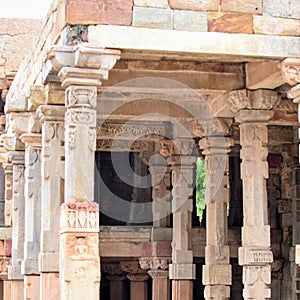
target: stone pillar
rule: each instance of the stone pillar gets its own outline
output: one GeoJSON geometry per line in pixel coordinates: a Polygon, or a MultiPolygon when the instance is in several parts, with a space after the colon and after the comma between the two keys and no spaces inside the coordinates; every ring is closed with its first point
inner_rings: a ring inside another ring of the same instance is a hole
{"type": "Polygon", "coordinates": [[[21,273],[21,262],[24,257],[24,238],[25,234],[24,225],[25,225],[24,218],[25,210],[24,187],[25,183],[24,172],[24,151],[10,151],[9,155],[12,162],[13,172],[13,186],[12,209],[12,256],[11,265],[8,269],[8,279],[12,281],[11,284],[11,291],[12,299],[24,299],[24,277],[21,273]]]}
{"type": "Polygon", "coordinates": [[[101,79],[108,79],[108,73],[120,57],[120,51],[100,48],[94,48],[85,44],[75,46],[54,46],[48,53],[48,62],[58,74],[65,92],[65,104],[66,108],[65,119],[65,188],[64,203],[61,207],[60,244],[59,258],[60,262],[60,300],[99,299],[100,279],[99,232],[99,212],[98,205],[94,202],[94,161],[96,146],[96,122],[97,88],[102,84],[101,79]]]}
{"type": "Polygon", "coordinates": [[[54,300],[59,299],[60,295],[59,290],[59,225],[60,207],[64,199],[64,192],[63,194],[64,182],[64,118],[65,108],[57,106],[45,106],[41,106],[36,110],[42,124],[42,136],[41,169],[42,181],[41,226],[41,238],[39,260],[40,282],[40,300],[54,300]],[[49,294],[49,290],[53,291],[49,294]]]}
{"type": "Polygon", "coordinates": [[[138,261],[121,261],[120,265],[122,270],[127,273],[126,277],[130,280],[130,300],[148,300],[148,282],[149,276],[146,272],[146,271],[140,268],[139,263],[138,261]]]}
{"type": "Polygon", "coordinates": [[[25,230],[24,253],[24,259],[21,265],[21,271],[25,278],[24,285],[25,299],[34,299],[39,300],[40,296],[39,292],[40,288],[40,282],[38,266],[38,260],[40,249],[40,239],[41,217],[41,158],[40,160],[41,152],[41,134],[29,133],[21,134],[20,140],[25,144],[25,230]]]}
{"type": "Polygon", "coordinates": [[[232,139],[224,137],[225,132],[223,132],[218,119],[207,120],[207,126],[204,125],[207,137],[200,140],[199,144],[205,156],[206,180],[206,191],[205,195],[206,209],[206,235],[205,264],[203,267],[203,283],[206,287],[204,293],[205,299],[213,299],[224,300],[230,298],[230,286],[232,283],[232,272],[230,262],[230,252],[228,244],[228,231],[227,208],[229,200],[229,180],[228,176],[229,168],[229,159],[228,154],[233,143],[232,139]]]}
{"type": "Polygon", "coordinates": [[[78,299],[99,299],[100,280],[99,232],[99,213],[98,204],[94,202],[94,154],[96,142],[96,116],[97,88],[90,86],[72,86],[67,87],[66,94],[66,103],[67,109],[65,117],[65,203],[61,208],[60,254],[60,284],[61,292],[60,297],[65,300],[78,299]]]}
{"type": "Polygon", "coordinates": [[[180,139],[172,141],[162,141],[161,145],[160,154],[168,157],[167,162],[171,166],[172,186],[172,201],[173,223],[172,258],[172,264],[169,265],[169,276],[172,281],[172,300],[191,300],[193,293],[193,279],[195,279],[195,264],[193,264],[193,255],[191,239],[193,200],[194,172],[196,156],[191,156],[195,150],[194,140],[188,139],[180,139]]]}
{"type": "Polygon", "coordinates": [[[12,164],[10,163],[4,163],[3,165],[5,180],[5,225],[10,227],[12,224],[12,193],[12,164]]]}
{"type": "Polygon", "coordinates": [[[127,277],[130,281],[130,300],[148,300],[148,283],[149,275],[147,274],[136,274],[132,273],[134,274],[128,274],[127,277]]]}
{"type": "Polygon", "coordinates": [[[250,91],[244,90],[234,91],[229,93],[229,104],[232,110],[237,113],[234,118],[240,125],[240,129],[241,157],[242,161],[241,168],[241,175],[243,182],[243,206],[244,222],[242,230],[242,247],[239,248],[239,264],[243,266],[243,280],[244,286],[243,295],[244,299],[270,299],[271,295],[271,264],[273,261],[273,255],[270,249],[270,227],[268,224],[268,210],[266,180],[268,177],[268,165],[267,160],[268,150],[267,146],[268,142],[268,121],[272,118],[273,114],[271,110],[280,100],[276,92],[265,90],[250,91]]]}
{"type": "Polygon", "coordinates": [[[169,227],[170,223],[169,222],[171,210],[171,196],[170,187],[171,185],[170,170],[169,166],[167,166],[164,158],[157,155],[153,161],[151,159],[149,169],[151,175],[152,183],[153,189],[152,187],[153,213],[153,231],[158,228],[164,228],[169,227]]]}
{"type": "Polygon", "coordinates": [[[152,300],[170,300],[170,284],[168,266],[169,268],[169,263],[171,259],[166,257],[142,257],[140,260],[140,265],[142,269],[150,270],[148,272],[152,279],[152,300]]]}

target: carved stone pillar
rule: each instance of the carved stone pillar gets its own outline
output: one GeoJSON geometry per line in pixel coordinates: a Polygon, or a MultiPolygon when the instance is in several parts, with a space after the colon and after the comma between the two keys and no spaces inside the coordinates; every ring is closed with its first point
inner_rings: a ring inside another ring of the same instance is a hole
{"type": "Polygon", "coordinates": [[[219,122],[216,118],[215,120],[209,120],[202,124],[206,133],[207,137],[200,140],[199,144],[205,156],[206,176],[206,192],[205,196],[206,208],[206,235],[205,264],[203,267],[203,284],[206,285],[204,293],[206,299],[213,299],[224,300],[230,298],[230,286],[232,282],[232,272],[230,262],[230,253],[228,243],[228,232],[227,207],[229,200],[229,180],[228,176],[229,164],[229,159],[228,154],[233,143],[232,139],[223,137],[225,133],[219,127],[219,122]]]}
{"type": "Polygon", "coordinates": [[[171,183],[170,168],[166,164],[164,158],[157,156],[155,160],[150,161],[150,165],[149,170],[151,175],[153,188],[152,189],[153,211],[153,229],[158,228],[169,227],[169,221],[171,209],[171,194],[170,189],[171,183]]]}
{"type": "Polygon", "coordinates": [[[41,217],[41,238],[39,260],[40,282],[40,300],[52,300],[59,299],[60,295],[59,290],[59,229],[60,207],[64,199],[64,195],[63,190],[64,186],[63,182],[64,178],[64,119],[65,107],[50,106],[40,106],[37,111],[42,127],[42,137],[41,168],[42,182],[41,186],[42,190],[41,217]],[[51,294],[48,293],[51,289],[51,294]]]}
{"type": "Polygon", "coordinates": [[[24,277],[21,273],[21,262],[24,257],[24,239],[25,233],[24,224],[25,226],[24,218],[25,210],[24,187],[25,183],[24,172],[24,151],[10,151],[9,155],[12,162],[13,170],[13,187],[12,210],[12,256],[11,265],[8,269],[8,279],[12,280],[11,285],[12,299],[23,299],[24,295],[24,285],[23,281],[24,277]]]}
{"type": "Polygon", "coordinates": [[[121,262],[121,269],[125,272],[130,273],[125,276],[130,280],[130,300],[137,300],[135,299],[144,300],[148,300],[148,282],[149,276],[146,272],[146,271],[141,269],[139,266],[139,262],[135,261],[131,261],[127,262],[121,262]]]}
{"type": "Polygon", "coordinates": [[[21,271],[23,275],[25,275],[24,287],[25,297],[27,299],[34,299],[39,300],[40,296],[39,292],[40,288],[39,277],[38,260],[40,249],[40,239],[41,217],[41,161],[40,157],[41,151],[41,134],[27,133],[21,135],[20,139],[25,145],[25,225],[24,256],[21,266],[21,271]]]}
{"type": "Polygon", "coordinates": [[[148,272],[152,279],[152,300],[170,300],[170,284],[168,267],[171,259],[166,257],[142,257],[140,260],[140,265],[142,269],[150,270],[148,272]]]}
{"type": "MultiPolygon", "coordinates": [[[[292,86],[293,86],[289,92],[288,97],[293,100],[294,103],[298,103],[298,120],[300,123],[300,116],[299,112],[300,108],[300,58],[286,58],[281,64],[282,76],[285,82],[292,86]]],[[[297,174],[300,170],[296,167],[295,172],[293,185],[295,190],[293,201],[293,241],[292,243],[295,248],[295,260],[296,264],[300,265],[300,241],[298,233],[300,226],[300,222],[298,222],[299,217],[300,213],[298,208],[299,204],[299,198],[297,194],[297,187],[299,184],[299,180],[297,174]]],[[[296,273],[293,267],[292,268],[292,273],[294,274],[296,273]]],[[[300,129],[298,129],[298,134],[299,134],[298,138],[300,138],[300,129]]],[[[300,153],[300,147],[299,149],[299,155],[300,153]]],[[[300,160],[300,154],[299,156],[299,162],[300,160]]]]}
{"type": "Polygon", "coordinates": [[[5,180],[5,225],[7,226],[11,226],[12,224],[12,178],[12,164],[10,163],[4,163],[3,165],[5,180]]]}
{"type": "Polygon", "coordinates": [[[229,104],[232,110],[239,113],[235,114],[235,119],[240,125],[240,129],[241,157],[242,161],[241,168],[241,175],[243,182],[243,204],[244,222],[242,230],[242,246],[239,250],[239,264],[243,266],[243,280],[244,286],[243,295],[244,299],[270,299],[271,295],[270,285],[271,283],[271,264],[273,261],[273,255],[270,249],[270,227],[268,224],[268,214],[266,180],[268,177],[268,165],[267,160],[268,150],[267,146],[268,140],[268,121],[272,118],[273,114],[271,110],[280,100],[276,92],[266,90],[248,91],[244,90],[234,91],[229,93],[229,104]]]}
{"type": "Polygon", "coordinates": [[[171,166],[172,188],[173,233],[172,250],[172,264],[169,265],[169,276],[172,281],[172,300],[191,300],[193,293],[193,279],[195,279],[195,266],[193,263],[193,254],[191,242],[192,217],[193,203],[194,172],[196,156],[191,156],[195,150],[194,140],[188,139],[180,139],[172,141],[162,141],[160,153],[165,156],[169,156],[166,162],[171,166]]]}

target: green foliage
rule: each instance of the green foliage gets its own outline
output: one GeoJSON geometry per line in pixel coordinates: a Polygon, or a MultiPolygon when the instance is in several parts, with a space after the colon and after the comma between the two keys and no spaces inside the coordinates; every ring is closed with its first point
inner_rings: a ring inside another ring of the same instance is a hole
{"type": "Polygon", "coordinates": [[[199,158],[198,157],[196,168],[196,197],[197,215],[201,221],[203,217],[203,213],[205,208],[205,175],[206,177],[205,168],[205,162],[199,158]]]}

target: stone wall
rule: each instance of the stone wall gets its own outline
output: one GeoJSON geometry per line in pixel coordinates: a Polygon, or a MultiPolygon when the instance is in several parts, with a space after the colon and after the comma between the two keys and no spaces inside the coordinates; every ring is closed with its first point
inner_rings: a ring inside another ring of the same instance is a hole
{"type": "Polygon", "coordinates": [[[251,0],[246,2],[242,0],[138,0],[129,1],[127,0],[80,1],[65,0],[60,2],[60,10],[65,10],[66,24],[99,24],[122,25],[130,25],[138,27],[198,31],[256,34],[299,36],[300,30],[300,10],[298,0],[286,0],[282,1],[278,0],[251,0]]]}

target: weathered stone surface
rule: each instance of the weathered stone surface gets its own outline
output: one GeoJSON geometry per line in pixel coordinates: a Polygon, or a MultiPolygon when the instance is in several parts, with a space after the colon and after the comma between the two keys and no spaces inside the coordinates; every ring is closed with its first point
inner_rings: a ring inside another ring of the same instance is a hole
{"type": "Polygon", "coordinates": [[[221,9],[222,11],[231,12],[250,13],[256,14],[260,14],[262,9],[262,1],[260,0],[249,0],[245,2],[246,1],[240,0],[221,0],[221,9]]]}
{"type": "MultiPolygon", "coordinates": [[[[299,51],[300,45],[300,41],[297,37],[269,36],[241,34],[226,34],[210,32],[183,32],[171,30],[164,30],[145,28],[118,26],[97,25],[99,26],[89,26],[88,38],[89,42],[96,43],[101,47],[121,49],[140,50],[149,51],[146,58],[149,59],[149,52],[152,51],[164,51],[163,55],[159,53],[155,58],[162,57],[166,58],[171,57],[179,57],[174,53],[179,52],[185,53],[185,57],[188,57],[194,60],[197,56],[214,58],[221,56],[223,60],[228,60],[224,54],[230,55],[230,62],[235,57],[235,61],[248,61],[254,58],[267,59],[277,59],[289,57],[300,57],[299,51]],[[198,52],[201,48],[201,53],[198,52]]],[[[141,56],[141,52],[139,52],[139,59],[141,56]]],[[[126,51],[122,51],[123,55],[126,51]]],[[[252,15],[251,20],[252,25],[252,15]]]]}
{"type": "Polygon", "coordinates": [[[256,34],[265,34],[278,35],[295,36],[299,36],[300,34],[300,20],[291,19],[279,18],[272,17],[266,16],[253,16],[253,20],[254,32],[256,34]]]}
{"type": "Polygon", "coordinates": [[[207,31],[207,12],[194,11],[182,10],[174,10],[174,29],[176,30],[197,31],[207,31]]]}
{"type": "Polygon", "coordinates": [[[134,2],[134,6],[151,7],[163,8],[167,8],[169,7],[168,0],[133,0],[134,2]]]}
{"type": "Polygon", "coordinates": [[[129,25],[131,24],[132,14],[132,0],[107,0],[103,1],[91,0],[78,1],[70,0],[66,0],[66,22],[69,24],[108,24],[129,25]]]}
{"type": "Polygon", "coordinates": [[[284,17],[289,18],[300,19],[300,8],[299,1],[297,0],[263,0],[263,15],[267,15],[277,17],[284,17]]]}
{"type": "Polygon", "coordinates": [[[138,7],[134,7],[133,10],[133,26],[142,27],[154,28],[169,29],[173,29],[173,11],[169,9],[151,8],[138,7]]]}
{"type": "Polygon", "coordinates": [[[215,32],[238,33],[244,33],[249,34],[253,33],[252,15],[246,14],[235,13],[231,13],[209,12],[208,15],[208,30],[211,32],[215,32]]]}
{"type": "Polygon", "coordinates": [[[192,10],[197,10],[208,11],[213,10],[211,11],[218,10],[219,4],[219,0],[169,0],[169,4],[172,9],[192,10]]]}
{"type": "Polygon", "coordinates": [[[0,36],[3,35],[9,35],[30,34],[37,34],[41,27],[43,21],[42,20],[34,19],[29,19],[9,18],[0,18],[0,36]]]}

